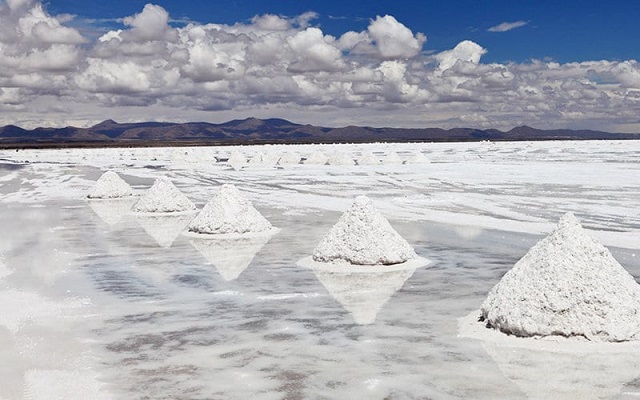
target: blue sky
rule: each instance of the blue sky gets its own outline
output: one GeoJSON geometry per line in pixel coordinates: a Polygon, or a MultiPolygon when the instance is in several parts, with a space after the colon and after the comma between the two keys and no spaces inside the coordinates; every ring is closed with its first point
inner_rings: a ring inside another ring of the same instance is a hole
{"type": "MultiPolygon", "coordinates": [[[[638,43],[638,18],[640,14],[640,2],[627,0],[608,1],[594,0],[575,1],[463,0],[435,1],[359,1],[313,0],[301,1],[285,0],[257,1],[246,0],[224,1],[199,0],[195,1],[164,0],[154,2],[165,8],[174,19],[231,24],[248,21],[256,15],[271,13],[290,17],[314,10],[319,16],[316,22],[327,34],[338,36],[347,31],[366,29],[369,21],[379,15],[390,14],[415,32],[423,32],[428,36],[425,51],[441,51],[453,47],[462,40],[469,39],[489,49],[484,60],[491,62],[521,61],[547,58],[560,62],[568,62],[605,59],[614,60],[637,59],[640,54],[638,43]],[[488,29],[502,22],[525,21],[525,26],[506,32],[489,32],[488,29]]],[[[148,1],[130,0],[114,0],[106,2],[89,2],[81,0],[52,0],[48,8],[54,13],[72,13],[82,18],[105,19],[116,19],[139,12],[148,1]]],[[[105,26],[115,27],[116,23],[104,22],[105,26]]]]}
{"type": "Polygon", "coordinates": [[[335,126],[355,125],[411,127],[467,127],[507,129],[524,124],[541,128],[583,128],[640,133],[640,67],[637,41],[639,1],[495,1],[463,0],[441,1],[246,1],[117,0],[105,2],[78,0],[0,0],[0,125],[14,124],[26,127],[71,125],[88,126],[108,118],[123,122],[148,120],[221,122],[250,116],[286,118],[296,122],[335,126]]]}

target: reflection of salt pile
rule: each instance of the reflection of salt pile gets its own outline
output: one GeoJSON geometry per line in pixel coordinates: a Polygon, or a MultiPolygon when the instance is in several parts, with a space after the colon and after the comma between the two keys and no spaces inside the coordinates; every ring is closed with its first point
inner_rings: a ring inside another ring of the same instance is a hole
{"type": "Polygon", "coordinates": [[[1,279],[11,274],[13,271],[6,266],[4,262],[4,258],[2,254],[0,252],[0,279],[1,279]]]}
{"type": "Polygon", "coordinates": [[[537,399],[601,399],[618,398],[625,384],[636,379],[639,374],[640,361],[638,351],[628,351],[621,349],[615,352],[600,351],[586,352],[575,352],[559,350],[549,350],[526,347],[515,347],[493,342],[483,342],[483,346],[505,376],[519,388],[528,398],[537,399]]]}
{"type": "Polygon", "coordinates": [[[87,197],[91,199],[107,199],[128,197],[134,195],[131,186],[124,181],[118,174],[112,171],[107,171],[100,177],[90,192],[87,197]]]}
{"type": "Polygon", "coordinates": [[[133,211],[143,213],[170,213],[194,211],[196,207],[186,196],[177,189],[169,179],[165,177],[161,177],[156,180],[153,185],[138,201],[133,207],[133,211]]]}
{"type": "Polygon", "coordinates": [[[345,212],[324,238],[320,241],[313,254],[313,260],[317,262],[345,262],[356,265],[385,265],[402,263],[417,257],[412,247],[391,227],[389,223],[374,207],[370,199],[364,196],[358,196],[350,208],[345,212]]]}
{"type": "Polygon", "coordinates": [[[88,203],[90,207],[102,221],[109,225],[114,225],[122,220],[128,214],[136,200],[135,198],[124,198],[122,199],[112,199],[97,201],[89,201],[88,203]]]}
{"type": "Polygon", "coordinates": [[[314,273],[318,279],[335,299],[347,310],[352,314],[356,323],[364,325],[373,323],[378,313],[393,294],[397,292],[414,273],[415,268],[390,271],[341,272],[337,271],[328,271],[320,269],[314,269],[314,273]]]}
{"type": "Polygon", "coordinates": [[[615,342],[640,339],[640,287],[629,273],[617,262],[606,248],[589,236],[572,214],[568,212],[560,221],[556,229],[532,248],[501,280],[489,293],[481,308],[482,316],[487,325],[506,333],[518,336],[548,336],[583,337],[590,340],[615,342]]]}
{"type": "Polygon", "coordinates": [[[227,282],[236,279],[249,265],[260,250],[269,240],[272,236],[266,235],[257,237],[226,239],[204,239],[194,238],[190,240],[191,244],[215,267],[218,272],[227,282]]]}
{"type": "Polygon", "coordinates": [[[195,234],[214,235],[256,235],[273,233],[274,229],[268,220],[266,220],[238,190],[235,186],[228,184],[222,186],[218,194],[207,203],[199,214],[193,220],[188,227],[188,231],[195,234]]]}
{"type": "Polygon", "coordinates": [[[170,214],[158,215],[151,215],[147,214],[137,215],[135,219],[144,230],[150,236],[163,248],[169,248],[175,240],[185,229],[193,217],[193,214],[182,214],[181,213],[174,215],[170,214]]]}

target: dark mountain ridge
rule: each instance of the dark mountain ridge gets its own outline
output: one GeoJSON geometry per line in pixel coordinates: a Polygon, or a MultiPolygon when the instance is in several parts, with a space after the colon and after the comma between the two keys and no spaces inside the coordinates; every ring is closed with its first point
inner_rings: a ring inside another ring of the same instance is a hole
{"type": "Polygon", "coordinates": [[[396,128],[388,127],[378,128],[362,126],[348,126],[336,128],[297,124],[283,119],[274,118],[266,119],[248,118],[241,120],[234,120],[219,124],[200,122],[178,123],[160,122],[118,123],[110,119],[88,128],[65,127],[61,128],[39,128],[28,130],[12,125],[0,127],[0,147],[5,148],[38,147],[125,146],[227,145],[236,144],[280,143],[334,143],[357,142],[404,142],[419,141],[430,142],[495,140],[502,141],[543,140],[607,140],[640,139],[640,134],[613,133],[589,130],[572,130],[568,129],[542,130],[526,126],[520,126],[504,132],[496,129],[455,128],[446,130],[439,128],[396,128]]]}

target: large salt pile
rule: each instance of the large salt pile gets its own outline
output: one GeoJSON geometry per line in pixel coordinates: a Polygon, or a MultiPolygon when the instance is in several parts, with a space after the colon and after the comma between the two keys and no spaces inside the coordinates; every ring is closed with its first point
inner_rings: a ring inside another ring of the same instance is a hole
{"type": "Polygon", "coordinates": [[[324,238],[320,242],[313,253],[312,260],[316,262],[327,263],[346,263],[354,265],[386,265],[403,263],[415,259],[425,260],[419,258],[412,247],[393,229],[389,223],[374,207],[370,199],[365,196],[359,196],[355,200],[349,210],[345,212],[324,238]]]}
{"type": "Polygon", "coordinates": [[[230,184],[225,184],[221,188],[217,195],[210,200],[188,226],[188,231],[195,234],[214,235],[233,235],[266,234],[273,233],[275,230],[269,221],[260,214],[247,199],[243,197],[236,187],[230,184]]]}
{"type": "Polygon", "coordinates": [[[482,318],[487,325],[508,334],[525,337],[546,336],[582,337],[594,341],[616,342],[634,340],[640,340],[640,287],[629,273],[617,262],[606,248],[587,234],[573,214],[567,213],[561,219],[555,230],[529,250],[489,293],[481,308],[482,318]]]}
{"type": "Polygon", "coordinates": [[[196,207],[186,196],[177,189],[169,179],[165,177],[161,177],[156,180],[153,185],[140,199],[132,208],[134,212],[147,213],[170,213],[194,211],[196,207]]]}
{"type": "Polygon", "coordinates": [[[123,180],[115,171],[107,171],[99,178],[95,185],[87,196],[90,199],[108,199],[128,197],[133,195],[133,191],[130,185],[123,180]]]}

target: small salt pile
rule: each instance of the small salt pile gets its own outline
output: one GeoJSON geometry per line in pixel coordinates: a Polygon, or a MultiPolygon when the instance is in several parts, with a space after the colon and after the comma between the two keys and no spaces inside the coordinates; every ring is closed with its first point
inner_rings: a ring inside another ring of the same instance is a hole
{"type": "Polygon", "coordinates": [[[390,152],[390,153],[386,155],[382,161],[383,164],[388,165],[398,165],[403,164],[403,160],[397,152],[390,152]]]}
{"type": "Polygon", "coordinates": [[[412,156],[408,159],[407,159],[405,163],[408,164],[429,164],[430,162],[428,158],[422,153],[418,152],[412,156]]]}
{"type": "Polygon", "coordinates": [[[358,165],[379,165],[381,160],[377,157],[371,152],[367,152],[362,155],[357,161],[358,165]]]}
{"type": "Polygon", "coordinates": [[[585,231],[572,213],[566,213],[554,231],[531,248],[500,281],[489,293],[481,308],[482,318],[488,327],[497,329],[505,333],[523,337],[546,336],[581,337],[593,341],[616,342],[634,340],[640,340],[640,287],[632,276],[616,261],[608,250],[585,231]]]}
{"type": "Polygon", "coordinates": [[[278,162],[279,165],[292,164],[299,164],[301,160],[301,156],[297,153],[293,152],[285,152],[280,158],[278,162]]]}
{"type": "Polygon", "coordinates": [[[237,170],[238,169],[242,168],[246,163],[247,165],[247,160],[245,156],[239,152],[238,151],[234,151],[230,156],[227,161],[227,162],[232,168],[237,170]]]}
{"type": "Polygon", "coordinates": [[[188,226],[188,232],[197,234],[214,235],[233,235],[264,234],[271,233],[275,230],[269,221],[256,210],[248,200],[242,196],[236,187],[230,184],[225,184],[221,188],[217,195],[210,200],[188,226]]]}
{"type": "Polygon", "coordinates": [[[107,171],[99,178],[95,185],[87,196],[90,199],[109,199],[129,197],[133,195],[133,191],[130,185],[123,180],[115,171],[107,171]]]}
{"type": "Polygon", "coordinates": [[[328,164],[331,165],[353,165],[355,164],[354,160],[351,156],[350,154],[345,153],[341,151],[337,151],[328,158],[328,164]]]}
{"type": "Polygon", "coordinates": [[[307,158],[304,162],[304,164],[308,164],[325,165],[328,160],[328,158],[322,151],[318,150],[307,157],[307,158]]]}
{"type": "Polygon", "coordinates": [[[394,230],[386,219],[374,208],[370,199],[365,196],[358,196],[350,208],[345,212],[324,238],[320,242],[314,251],[312,257],[314,261],[327,263],[336,262],[344,262],[355,265],[386,265],[402,263],[418,257],[413,248],[394,230]]]}
{"type": "Polygon", "coordinates": [[[161,177],[156,180],[153,185],[140,199],[132,208],[134,212],[145,213],[172,213],[193,211],[197,208],[186,196],[177,189],[169,179],[165,177],[161,177]]]}

